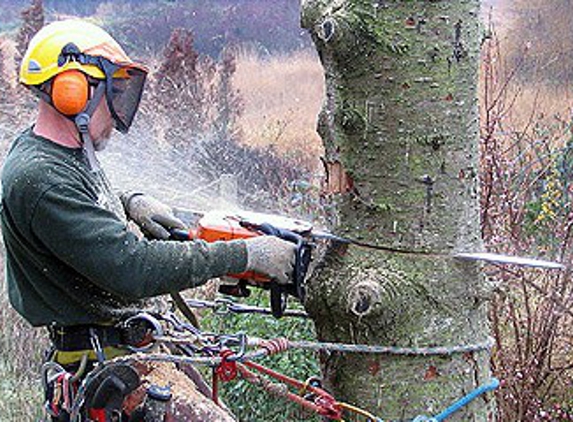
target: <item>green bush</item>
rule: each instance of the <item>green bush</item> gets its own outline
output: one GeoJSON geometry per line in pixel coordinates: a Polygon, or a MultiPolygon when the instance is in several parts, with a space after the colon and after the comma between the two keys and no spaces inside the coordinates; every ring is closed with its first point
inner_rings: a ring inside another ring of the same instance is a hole
{"type": "MultiPolygon", "coordinates": [[[[275,421],[320,420],[320,418],[303,413],[299,406],[280,398],[274,397],[263,390],[237,378],[220,386],[222,400],[227,404],[240,421],[275,421]]],[[[251,336],[269,339],[280,337],[285,337],[292,340],[315,340],[314,326],[312,321],[301,318],[291,318],[285,317],[279,320],[269,316],[253,314],[229,314],[224,315],[208,314],[202,319],[202,328],[207,331],[213,331],[218,333],[233,334],[242,332],[251,336]]],[[[320,374],[317,356],[312,352],[297,350],[290,350],[262,359],[258,362],[276,371],[304,382],[307,378],[320,374]]],[[[263,290],[257,290],[245,302],[251,305],[268,307],[268,292],[263,290]]],[[[289,300],[289,308],[302,308],[293,300],[289,300]]]]}

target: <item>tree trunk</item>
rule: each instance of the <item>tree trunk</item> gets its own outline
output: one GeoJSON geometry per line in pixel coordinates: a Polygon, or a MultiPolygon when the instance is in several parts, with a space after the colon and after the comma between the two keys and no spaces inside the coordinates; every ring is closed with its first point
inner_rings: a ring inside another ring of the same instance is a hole
{"type": "MultiPolygon", "coordinates": [[[[309,296],[306,306],[313,317],[320,340],[411,347],[466,345],[486,342],[489,334],[486,311],[487,293],[479,265],[448,258],[454,252],[483,250],[479,228],[478,195],[478,126],[477,83],[480,33],[478,0],[441,1],[437,0],[303,0],[303,26],[311,32],[326,72],[326,101],[319,120],[319,130],[325,145],[326,187],[337,216],[334,232],[348,237],[414,252],[410,254],[387,253],[350,246],[329,247],[318,276],[309,283],[309,296]]],[[[489,378],[489,351],[478,352],[435,357],[352,354],[323,354],[321,361],[325,383],[339,399],[369,410],[385,420],[405,420],[421,414],[433,416],[489,378]]],[[[455,415],[454,421],[485,421],[494,407],[482,397],[455,415]]]]}

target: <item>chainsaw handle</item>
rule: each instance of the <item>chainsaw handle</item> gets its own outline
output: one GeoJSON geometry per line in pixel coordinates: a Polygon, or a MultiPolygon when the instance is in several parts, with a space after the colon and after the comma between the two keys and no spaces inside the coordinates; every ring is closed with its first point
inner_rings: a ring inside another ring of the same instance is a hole
{"type": "Polygon", "coordinates": [[[302,236],[292,231],[287,230],[278,228],[270,224],[266,223],[254,225],[253,226],[256,230],[266,235],[274,236],[290,242],[294,243],[298,246],[303,240],[302,236]]]}
{"type": "MultiPolygon", "coordinates": [[[[273,280],[269,283],[271,302],[272,315],[278,318],[282,317],[286,308],[288,295],[294,296],[303,301],[305,296],[305,290],[304,281],[311,259],[312,246],[304,237],[297,233],[286,229],[278,228],[269,223],[253,224],[242,220],[239,224],[244,228],[252,232],[257,232],[262,235],[274,236],[286,241],[296,244],[295,259],[292,277],[292,284],[282,285],[273,280]]],[[[194,230],[185,230],[172,228],[170,231],[170,239],[177,241],[189,241],[198,237],[194,230]]]]}
{"type": "Polygon", "coordinates": [[[305,295],[305,291],[304,280],[306,276],[311,259],[311,245],[299,234],[289,230],[278,228],[270,224],[266,223],[259,224],[241,223],[243,227],[256,230],[261,233],[266,235],[275,236],[286,241],[292,242],[296,245],[295,260],[293,271],[293,284],[289,285],[280,285],[273,281],[270,286],[271,292],[271,308],[275,317],[280,318],[283,314],[286,307],[286,297],[290,294],[298,298],[303,302],[305,295]]]}
{"type": "Polygon", "coordinates": [[[285,311],[287,307],[288,297],[288,292],[286,292],[283,286],[279,284],[274,280],[271,280],[270,285],[270,301],[271,313],[275,318],[279,319],[283,316],[285,311]]]}
{"type": "Polygon", "coordinates": [[[170,236],[170,240],[184,241],[193,240],[192,232],[189,230],[172,228],[170,229],[169,230],[170,236]]]}
{"type": "Polygon", "coordinates": [[[311,260],[311,245],[298,233],[288,230],[278,228],[270,224],[266,223],[259,224],[241,223],[242,226],[251,230],[256,230],[263,234],[277,237],[283,240],[296,244],[295,261],[293,271],[293,283],[296,289],[295,292],[288,292],[302,300],[304,299],[303,283],[311,260]]]}

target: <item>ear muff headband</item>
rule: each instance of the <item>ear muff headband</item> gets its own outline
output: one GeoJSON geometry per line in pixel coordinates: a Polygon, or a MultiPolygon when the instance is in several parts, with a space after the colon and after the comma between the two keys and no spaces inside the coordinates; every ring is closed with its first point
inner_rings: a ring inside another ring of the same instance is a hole
{"type": "Polygon", "coordinates": [[[78,70],[68,70],[56,76],[52,82],[51,91],[51,98],[53,106],[61,113],[67,116],[73,116],[78,114],[84,110],[89,99],[89,84],[86,75],[82,72],[78,70]]]}

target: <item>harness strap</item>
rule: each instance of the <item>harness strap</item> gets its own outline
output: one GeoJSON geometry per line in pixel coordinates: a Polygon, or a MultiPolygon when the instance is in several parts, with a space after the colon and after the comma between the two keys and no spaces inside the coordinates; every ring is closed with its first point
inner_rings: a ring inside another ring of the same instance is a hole
{"type": "Polygon", "coordinates": [[[67,352],[87,350],[92,350],[92,345],[91,338],[93,334],[97,335],[102,348],[119,346],[125,344],[125,336],[123,332],[120,328],[113,326],[93,326],[81,325],[79,326],[53,326],[48,328],[50,340],[55,348],[59,351],[67,352]]]}

